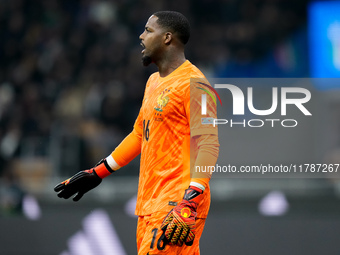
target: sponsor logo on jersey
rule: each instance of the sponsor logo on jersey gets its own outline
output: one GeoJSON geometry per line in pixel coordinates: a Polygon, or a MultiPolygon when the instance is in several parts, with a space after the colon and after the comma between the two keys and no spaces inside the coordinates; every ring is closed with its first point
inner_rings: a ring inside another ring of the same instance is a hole
{"type": "Polygon", "coordinates": [[[208,118],[201,118],[201,124],[213,124],[214,122],[214,118],[210,118],[212,117],[208,118]]]}

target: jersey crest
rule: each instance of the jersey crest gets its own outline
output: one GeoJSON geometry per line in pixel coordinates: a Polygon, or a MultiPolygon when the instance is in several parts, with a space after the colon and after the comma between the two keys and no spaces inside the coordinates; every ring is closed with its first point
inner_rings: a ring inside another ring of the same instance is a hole
{"type": "Polygon", "coordinates": [[[165,95],[165,93],[171,91],[167,89],[166,89],[164,90],[160,93],[160,94],[157,99],[157,105],[154,109],[157,111],[162,112],[164,107],[168,104],[169,100],[169,97],[165,95]]]}

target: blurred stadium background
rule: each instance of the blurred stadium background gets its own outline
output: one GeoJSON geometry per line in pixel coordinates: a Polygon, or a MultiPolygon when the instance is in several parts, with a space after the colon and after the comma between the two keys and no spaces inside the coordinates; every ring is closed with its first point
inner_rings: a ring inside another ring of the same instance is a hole
{"type": "MultiPolygon", "coordinates": [[[[186,15],[192,24],[192,36],[187,49],[187,57],[209,77],[307,77],[340,78],[340,1],[316,2],[304,0],[202,0],[181,1],[121,0],[112,1],[90,0],[0,0],[0,255],[19,255],[136,254],[135,236],[136,218],[132,215],[138,180],[138,159],[105,180],[102,185],[78,203],[58,199],[52,190],[55,184],[82,169],[87,169],[103,157],[108,155],[131,130],[140,106],[146,80],[156,67],[143,68],[140,61],[139,37],[150,14],[159,10],[177,10],[186,15]]],[[[201,253],[242,255],[253,254],[301,255],[340,254],[339,236],[340,232],[340,185],[337,179],[237,179],[212,179],[212,205],[205,232],[201,240],[201,253]]],[[[335,84],[331,88],[324,85],[316,86],[312,108],[321,112],[308,130],[298,130],[286,144],[284,150],[294,154],[294,147],[304,160],[340,163],[340,85],[335,84]]],[[[236,130],[230,143],[241,146],[254,145],[252,138],[236,130]]],[[[237,150],[230,149],[223,157],[251,164],[241,147],[237,150]]],[[[273,162],[280,163],[282,156],[274,153],[269,156],[273,162]]],[[[254,151],[251,157],[256,158],[258,152],[254,151]]]]}

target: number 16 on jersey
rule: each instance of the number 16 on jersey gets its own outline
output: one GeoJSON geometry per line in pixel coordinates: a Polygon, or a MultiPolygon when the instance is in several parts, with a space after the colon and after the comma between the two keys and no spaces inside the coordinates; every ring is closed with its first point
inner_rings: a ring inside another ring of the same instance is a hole
{"type": "Polygon", "coordinates": [[[150,120],[146,120],[148,121],[146,122],[145,118],[143,121],[143,141],[145,138],[147,142],[149,139],[149,132],[150,134],[149,126],[150,120]]]}

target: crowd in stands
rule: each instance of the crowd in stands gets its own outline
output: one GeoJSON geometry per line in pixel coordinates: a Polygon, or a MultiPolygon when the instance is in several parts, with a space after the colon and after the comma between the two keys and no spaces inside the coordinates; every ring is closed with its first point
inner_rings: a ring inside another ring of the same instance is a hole
{"type": "Polygon", "coordinates": [[[56,133],[79,137],[84,147],[82,152],[84,163],[87,167],[111,151],[131,129],[138,112],[148,76],[155,71],[155,67],[144,68],[141,63],[141,49],[139,35],[143,32],[146,21],[150,14],[159,10],[177,10],[186,15],[192,24],[192,35],[187,50],[187,58],[199,67],[209,76],[231,74],[225,71],[232,63],[241,69],[249,64],[261,60],[270,50],[306,24],[306,0],[175,0],[170,1],[130,0],[101,1],[97,0],[0,0],[0,177],[4,172],[10,161],[17,157],[34,156],[45,157],[50,156],[50,140],[56,133]]]}

